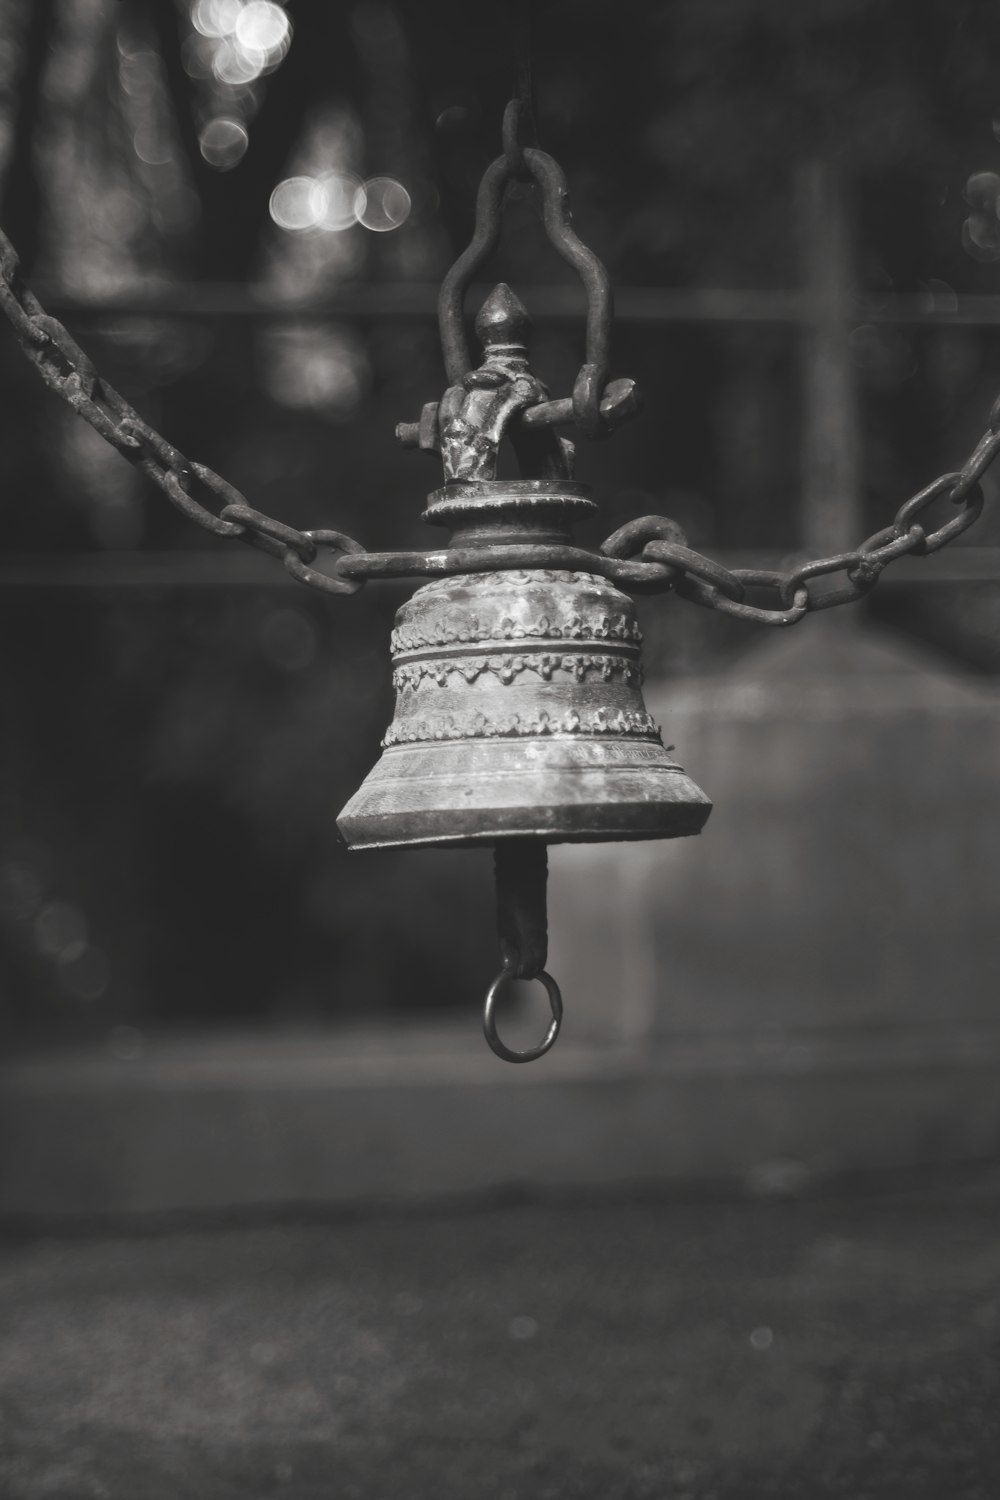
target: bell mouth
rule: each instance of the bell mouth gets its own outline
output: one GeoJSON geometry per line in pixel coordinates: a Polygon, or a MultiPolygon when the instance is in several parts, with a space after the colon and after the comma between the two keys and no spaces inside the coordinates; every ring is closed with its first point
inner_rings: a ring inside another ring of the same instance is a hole
{"type": "Polygon", "coordinates": [[[491,844],[506,838],[537,838],[551,843],[647,840],[697,835],[711,811],[711,802],[656,740],[557,736],[541,739],[425,742],[390,746],[338,818],[338,827],[350,849],[435,845],[455,847],[491,844]]]}

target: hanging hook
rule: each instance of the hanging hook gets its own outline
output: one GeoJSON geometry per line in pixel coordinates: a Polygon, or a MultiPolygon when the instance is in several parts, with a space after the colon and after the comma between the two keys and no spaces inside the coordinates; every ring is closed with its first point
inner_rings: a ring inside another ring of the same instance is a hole
{"type": "Polygon", "coordinates": [[[529,138],[525,144],[537,145],[535,72],[534,63],[534,10],[535,0],[513,0],[510,28],[514,44],[515,56],[514,78],[513,82],[514,96],[524,108],[524,122],[529,138]]]}
{"type": "Polygon", "coordinates": [[[440,291],[438,309],[441,342],[449,383],[455,385],[474,367],[464,323],[463,299],[473,277],[499,243],[502,225],[502,207],[505,188],[522,172],[540,188],[545,233],[555,250],[577,273],[585,290],[587,302],[585,357],[574,384],[572,399],[573,420],[591,437],[604,436],[609,429],[601,413],[601,401],[609,375],[613,300],[610,278],[601,261],[578,237],[572,227],[567,182],[559,164],[546,153],[520,140],[525,115],[523,102],[515,99],[508,105],[504,122],[504,153],[486,168],[477,196],[475,228],[472,239],[445,276],[440,291]]]}
{"type": "Polygon", "coordinates": [[[531,174],[523,154],[526,143],[525,136],[534,134],[527,129],[529,113],[522,99],[511,99],[505,107],[502,126],[502,137],[504,158],[511,176],[521,181],[531,181],[531,174]]]}

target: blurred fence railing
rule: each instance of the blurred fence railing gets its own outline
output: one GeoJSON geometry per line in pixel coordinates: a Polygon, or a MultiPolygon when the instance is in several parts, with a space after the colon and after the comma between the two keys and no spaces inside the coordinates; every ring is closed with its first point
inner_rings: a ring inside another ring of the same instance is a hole
{"type": "MultiPolygon", "coordinates": [[[[158,288],[98,299],[74,296],[55,286],[38,286],[37,296],[51,313],[83,323],[126,317],[185,319],[240,319],[260,322],[336,318],[379,321],[406,318],[424,320],[436,316],[438,289],[435,283],[346,282],[329,295],[308,300],[279,298],[269,289],[220,284],[204,284],[158,288]]],[[[816,317],[812,296],[803,290],[629,287],[615,288],[615,318],[622,323],[662,324],[685,323],[809,323],[816,317]]],[[[848,322],[922,326],[1000,326],[1000,295],[937,292],[850,297],[841,311],[848,322]]],[[[565,320],[578,318],[584,303],[579,287],[560,284],[521,285],[517,290],[529,309],[545,308],[545,319],[565,320]]],[[[491,288],[486,283],[470,288],[469,306],[483,300],[491,288]]]]}

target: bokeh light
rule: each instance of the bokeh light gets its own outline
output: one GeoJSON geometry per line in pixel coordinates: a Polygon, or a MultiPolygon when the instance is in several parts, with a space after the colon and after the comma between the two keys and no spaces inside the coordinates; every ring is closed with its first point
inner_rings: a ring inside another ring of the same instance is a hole
{"type": "Polygon", "coordinates": [[[211,165],[221,171],[229,170],[241,160],[248,148],[249,136],[244,124],[229,117],[217,117],[207,122],[199,134],[199,144],[202,156],[211,165]]]}
{"type": "Polygon", "coordinates": [[[367,180],[357,194],[355,208],[358,221],[366,228],[375,232],[388,232],[401,226],[409,216],[411,208],[411,197],[405,187],[396,179],[389,177],[377,177],[367,180]]]}
{"type": "Polygon", "coordinates": [[[329,172],[316,180],[324,199],[324,207],[318,222],[320,227],[329,231],[342,231],[357,223],[359,203],[363,203],[359,196],[364,190],[360,179],[352,174],[341,172],[329,172]]]}
{"type": "Polygon", "coordinates": [[[133,148],[138,158],[148,165],[161,166],[169,164],[175,157],[169,140],[151,124],[143,124],[133,133],[133,148]]]}
{"type": "Polygon", "coordinates": [[[234,31],[243,7],[243,0],[196,0],[191,11],[192,24],[204,36],[216,38],[225,37],[234,31]]]}
{"type": "Polygon", "coordinates": [[[248,53],[230,40],[222,40],[218,45],[213,59],[212,68],[213,74],[219,82],[238,87],[252,82],[258,78],[263,70],[263,55],[248,53]]]}
{"type": "Polygon", "coordinates": [[[69,963],[79,958],[86,949],[87,929],[86,919],[78,907],[64,901],[51,901],[44,906],[35,918],[33,932],[35,945],[39,953],[59,963],[69,963]]]}
{"type": "Polygon", "coordinates": [[[977,171],[968,177],[964,190],[965,201],[973,207],[991,212],[996,216],[998,200],[1000,196],[1000,175],[991,171],[977,171]]]}
{"type": "Polygon", "coordinates": [[[1000,260],[1000,176],[991,171],[980,171],[970,175],[966,182],[963,197],[972,210],[962,225],[962,246],[973,259],[986,262],[1000,260]]]}
{"type": "Polygon", "coordinates": [[[326,195],[317,179],[305,176],[298,176],[285,179],[276,186],[271,195],[269,207],[272,220],[281,228],[291,231],[302,231],[317,227],[323,216],[326,205],[326,195]]]}
{"type": "Polygon", "coordinates": [[[161,70],[161,62],[157,53],[147,48],[141,48],[134,51],[120,54],[119,75],[123,92],[132,97],[147,98],[151,89],[155,89],[161,70]]]}
{"type": "Polygon", "coordinates": [[[250,0],[240,11],[233,29],[236,42],[246,51],[267,54],[283,46],[290,35],[290,21],[284,10],[271,0],[250,0]]]}
{"type": "Polygon", "coordinates": [[[213,76],[219,83],[236,88],[247,85],[278,66],[288,51],[292,30],[291,20],[281,5],[272,0],[195,0],[190,13],[197,36],[189,38],[184,54],[184,66],[192,77],[213,76]]]}
{"type": "MultiPolygon", "coordinates": [[[[364,215],[369,212],[367,190],[358,177],[349,172],[332,171],[318,176],[301,175],[285,179],[272,192],[270,206],[271,219],[281,228],[298,232],[317,228],[332,232],[339,232],[365,220],[364,215]]],[[[388,221],[390,214],[403,211],[398,196],[387,207],[382,206],[372,218],[378,221],[367,227],[397,227],[388,221]]],[[[406,212],[409,207],[409,198],[402,189],[406,199],[406,212]]]]}

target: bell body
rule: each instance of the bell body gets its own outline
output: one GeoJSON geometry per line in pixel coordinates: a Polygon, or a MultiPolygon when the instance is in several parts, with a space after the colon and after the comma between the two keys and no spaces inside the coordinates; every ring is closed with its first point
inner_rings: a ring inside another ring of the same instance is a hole
{"type": "MultiPolygon", "coordinates": [[[[667,753],[641,695],[640,637],[633,602],[605,579],[583,571],[505,570],[447,577],[424,586],[398,611],[392,642],[396,711],[377,764],[340,815],[338,825],[349,847],[492,843],[508,837],[537,837],[550,842],[661,838],[698,833],[712,804],[667,753]]],[[[433,496],[427,519],[459,523],[461,544],[567,540],[566,516],[592,507],[580,485],[495,481],[454,487],[433,496]]]]}

